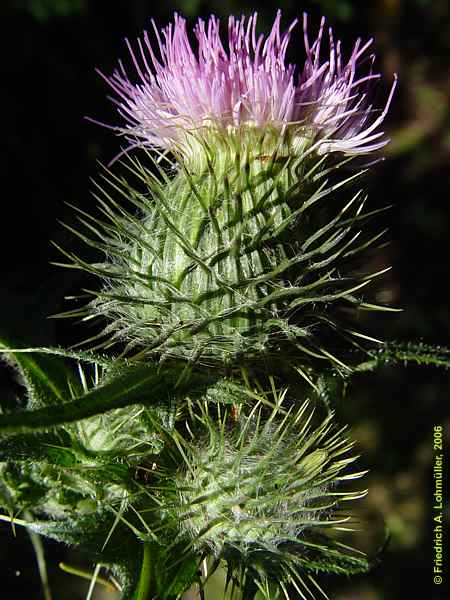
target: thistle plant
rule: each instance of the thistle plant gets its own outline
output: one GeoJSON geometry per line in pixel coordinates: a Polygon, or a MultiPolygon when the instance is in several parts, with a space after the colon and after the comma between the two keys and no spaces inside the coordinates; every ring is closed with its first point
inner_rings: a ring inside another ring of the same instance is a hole
{"type": "Polygon", "coordinates": [[[286,63],[286,53],[296,20],[283,32],[279,12],[268,36],[257,35],[257,16],[228,19],[228,43],[223,42],[218,19],[198,20],[194,30],[197,48],[189,41],[185,19],[175,14],[174,23],[127,46],[134,72],[130,77],[121,62],[112,76],[101,75],[112,90],[122,124],[110,127],[126,144],[95,184],[97,213],[78,212],[80,228],[68,228],[105,258],[94,263],[61,248],[71,267],[96,275],[100,282],[83,306],[58,315],[100,321],[100,332],[86,341],[82,350],[55,348],[15,349],[12,340],[3,340],[4,355],[26,393],[26,408],[4,406],[0,421],[0,501],[4,520],[26,526],[31,532],[88,549],[99,566],[105,567],[125,600],[176,599],[195,588],[204,599],[212,572],[225,572],[223,598],[327,598],[315,576],[323,572],[349,574],[368,570],[372,561],[345,541],[352,524],[351,504],[366,495],[353,483],[365,474],[334,411],[345,381],[384,362],[403,360],[449,365],[448,350],[412,346],[404,347],[371,338],[357,324],[361,310],[396,310],[367,300],[369,285],[388,269],[372,272],[367,254],[375,252],[385,232],[373,226],[380,210],[368,208],[363,178],[388,140],[381,130],[395,90],[395,77],[382,109],[372,107],[373,89],[379,79],[369,42],[356,41],[348,60],[322,18],[316,38],[310,41],[306,14],[303,19],[305,61],[302,69],[286,63]]]}

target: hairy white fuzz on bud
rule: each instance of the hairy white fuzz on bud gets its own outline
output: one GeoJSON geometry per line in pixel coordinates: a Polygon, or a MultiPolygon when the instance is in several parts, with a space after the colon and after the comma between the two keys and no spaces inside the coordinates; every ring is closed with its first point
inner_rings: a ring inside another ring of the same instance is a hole
{"type": "Polygon", "coordinates": [[[119,177],[108,183],[132,205],[126,208],[102,189],[101,208],[106,220],[83,215],[81,220],[94,238],[78,233],[84,241],[105,253],[105,263],[88,264],[71,255],[77,265],[101,277],[105,284],[87,308],[66,314],[106,317],[103,346],[118,340],[148,356],[173,357],[213,364],[235,364],[240,361],[259,362],[269,355],[300,355],[304,360],[321,359],[342,367],[342,359],[334,356],[330,338],[346,339],[345,345],[361,342],[362,334],[343,324],[360,306],[367,308],[359,294],[379,273],[366,272],[354,259],[380,236],[373,236],[366,224],[372,215],[363,211],[365,198],[359,191],[350,198],[343,198],[339,190],[361,174],[345,174],[345,158],[337,165],[311,151],[311,141],[304,137],[300,149],[288,131],[281,137],[270,130],[266,132],[246,128],[205,139],[195,138],[202,148],[196,154],[198,163],[194,169],[182,165],[169,176],[156,165],[159,175],[134,160],[128,166],[140,182],[138,190],[119,177]]]}
{"type": "Polygon", "coordinates": [[[342,502],[363,497],[365,492],[342,490],[343,482],[361,477],[363,472],[352,472],[347,468],[357,458],[348,454],[353,446],[333,424],[333,414],[313,426],[313,413],[305,402],[301,408],[285,410],[278,405],[268,417],[260,405],[244,418],[233,421],[233,413],[226,413],[214,420],[204,412],[202,418],[207,432],[186,449],[185,464],[176,478],[177,499],[174,503],[174,513],[181,532],[199,552],[203,550],[230,563],[245,564],[257,570],[262,569],[270,577],[274,575],[273,569],[310,572],[366,568],[366,562],[349,548],[337,548],[335,536],[328,537],[327,531],[338,528],[349,519],[342,510],[342,502]]]}

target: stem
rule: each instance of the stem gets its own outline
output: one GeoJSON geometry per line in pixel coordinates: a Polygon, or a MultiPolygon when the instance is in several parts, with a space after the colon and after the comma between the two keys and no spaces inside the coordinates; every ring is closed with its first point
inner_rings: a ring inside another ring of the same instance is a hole
{"type": "Polygon", "coordinates": [[[28,529],[28,533],[30,537],[35,553],[37,563],[42,586],[43,593],[45,600],[52,600],[52,596],[48,578],[48,575],[45,558],[44,549],[40,535],[36,533],[30,529],[28,529]]]}
{"type": "Polygon", "coordinates": [[[149,595],[151,584],[152,576],[151,559],[151,555],[150,544],[144,542],[143,549],[143,554],[141,570],[140,576],[137,589],[133,600],[149,600],[149,595]]]}
{"type": "MultiPolygon", "coordinates": [[[[68,573],[87,580],[92,583],[93,576],[92,573],[86,571],[76,567],[60,562],[58,566],[63,572],[68,573]]],[[[95,583],[99,584],[103,586],[109,591],[117,591],[117,587],[115,586],[109,581],[101,577],[94,573],[95,583]]],[[[97,572],[97,566],[96,569],[97,572]]]]}

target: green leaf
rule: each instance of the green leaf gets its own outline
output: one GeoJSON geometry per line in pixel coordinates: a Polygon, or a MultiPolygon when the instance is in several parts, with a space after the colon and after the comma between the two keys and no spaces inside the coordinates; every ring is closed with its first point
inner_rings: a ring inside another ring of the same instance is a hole
{"type": "Polygon", "coordinates": [[[16,355],[17,354],[38,354],[65,357],[89,364],[105,367],[109,367],[113,363],[126,364],[127,360],[114,357],[112,358],[108,356],[94,352],[91,350],[76,350],[57,347],[38,347],[16,348],[5,341],[5,336],[0,341],[0,353],[16,355]]]}
{"type": "MultiPolygon", "coordinates": [[[[140,582],[142,587],[150,582],[151,587],[155,593],[154,597],[163,600],[175,600],[181,598],[182,594],[195,582],[199,581],[198,571],[199,567],[199,556],[194,552],[186,552],[185,546],[171,545],[170,550],[164,547],[156,544],[145,544],[143,558],[140,582]],[[146,569],[145,561],[147,560],[149,564],[146,569]]],[[[136,595],[132,600],[141,600],[137,590],[136,595]]]]}
{"type": "Polygon", "coordinates": [[[43,353],[38,349],[28,352],[16,351],[13,345],[8,340],[0,338],[0,352],[12,358],[20,374],[20,382],[26,387],[28,394],[28,406],[32,409],[58,404],[70,399],[69,381],[74,389],[80,388],[79,381],[73,369],[62,358],[43,353]]]}
{"type": "Polygon", "coordinates": [[[434,366],[448,368],[450,367],[450,349],[445,347],[428,345],[423,343],[401,342],[392,341],[384,344],[382,348],[376,352],[369,352],[372,358],[356,367],[354,372],[360,372],[373,371],[382,366],[400,364],[406,365],[410,363],[426,366],[434,366]]]}
{"type": "Polygon", "coordinates": [[[43,429],[88,418],[110,410],[136,404],[152,405],[188,394],[195,394],[197,390],[202,391],[216,379],[211,375],[187,369],[186,363],[168,364],[159,365],[154,363],[126,367],[118,374],[96,388],[71,401],[65,402],[56,406],[48,406],[32,411],[26,411],[5,415],[0,415],[0,432],[16,433],[43,429]]]}
{"type": "Polygon", "coordinates": [[[23,462],[45,460],[57,465],[68,467],[72,466],[75,461],[75,457],[69,446],[70,440],[65,432],[59,431],[57,434],[52,432],[40,433],[30,433],[14,436],[0,437],[0,461],[6,461],[23,462]]]}

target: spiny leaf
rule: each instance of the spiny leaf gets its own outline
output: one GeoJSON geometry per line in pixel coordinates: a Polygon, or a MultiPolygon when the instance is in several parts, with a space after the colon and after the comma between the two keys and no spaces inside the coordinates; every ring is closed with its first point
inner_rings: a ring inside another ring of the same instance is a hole
{"type": "Polygon", "coordinates": [[[396,342],[393,341],[385,343],[382,348],[376,352],[368,352],[372,356],[371,360],[366,361],[355,367],[355,372],[373,371],[382,366],[400,364],[406,365],[410,363],[426,366],[434,366],[448,368],[450,367],[450,349],[442,346],[434,346],[423,343],[401,342],[396,342]]]}
{"type": "Polygon", "coordinates": [[[120,359],[109,357],[105,355],[95,353],[90,350],[80,351],[56,347],[44,347],[16,348],[10,344],[8,347],[4,341],[3,345],[0,339],[0,354],[3,353],[6,355],[11,354],[17,359],[17,357],[26,354],[39,354],[57,356],[74,359],[83,362],[104,367],[110,367],[114,363],[121,362],[120,359]]]}
{"type": "Polygon", "coordinates": [[[175,397],[200,390],[213,381],[212,375],[195,372],[187,373],[185,364],[160,365],[151,363],[127,368],[120,374],[112,378],[105,383],[74,400],[55,406],[47,407],[32,411],[23,411],[19,413],[4,415],[0,415],[0,432],[25,432],[43,429],[88,418],[113,409],[135,404],[154,405],[175,397]]]}
{"type": "Polygon", "coordinates": [[[55,433],[45,432],[47,433],[31,433],[21,434],[14,436],[0,437],[0,461],[5,461],[12,460],[16,462],[35,460],[48,460],[57,464],[67,466],[76,461],[70,449],[70,439],[61,432],[55,433]]]}
{"type": "Polygon", "coordinates": [[[0,352],[12,357],[19,371],[21,380],[27,390],[29,398],[29,407],[34,409],[61,403],[70,398],[68,383],[69,381],[75,389],[79,387],[76,375],[72,369],[61,357],[51,356],[52,352],[41,352],[35,349],[24,352],[15,349],[10,342],[0,339],[0,352]]]}

